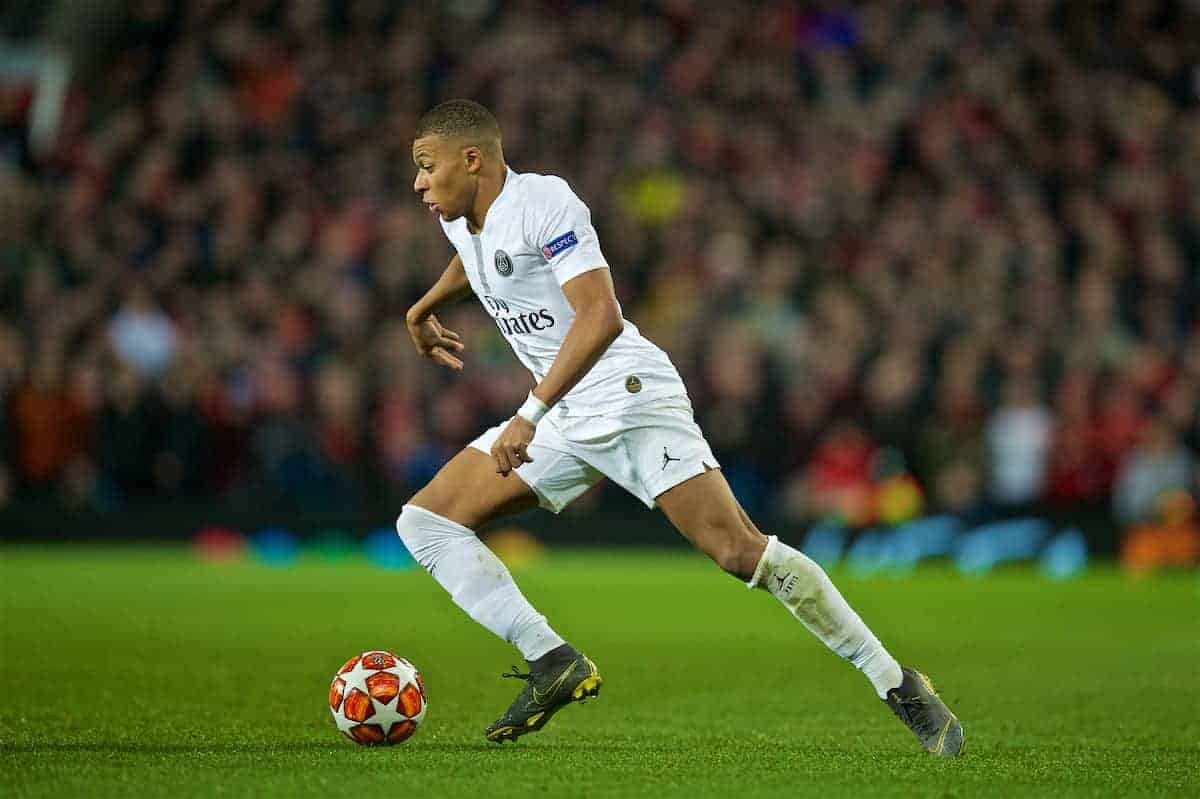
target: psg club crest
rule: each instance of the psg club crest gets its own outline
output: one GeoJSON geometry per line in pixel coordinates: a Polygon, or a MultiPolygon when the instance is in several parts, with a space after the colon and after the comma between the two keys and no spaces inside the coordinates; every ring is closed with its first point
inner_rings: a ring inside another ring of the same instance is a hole
{"type": "Polygon", "coordinates": [[[502,276],[509,277],[513,271],[513,263],[509,255],[504,250],[497,250],[494,257],[495,269],[502,276]]]}

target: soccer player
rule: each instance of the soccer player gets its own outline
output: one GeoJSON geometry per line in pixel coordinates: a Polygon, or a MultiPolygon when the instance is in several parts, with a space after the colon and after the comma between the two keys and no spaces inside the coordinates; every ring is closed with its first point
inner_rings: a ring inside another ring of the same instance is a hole
{"type": "Polygon", "coordinates": [[[588,208],[560,177],[515,172],[505,164],[498,123],[486,108],[469,100],[452,100],[434,107],[419,120],[412,149],[416,172],[414,187],[457,251],[439,280],[407,312],[407,327],[419,352],[444,368],[461,370],[462,337],[440,323],[434,311],[474,291],[536,384],[508,422],[484,432],[446,464],[402,509],[396,529],[411,552],[469,616],[519,649],[528,666],[523,687],[513,704],[484,733],[498,743],[538,730],[563,706],[598,694],[602,680],[595,663],[563,640],[518,589],[506,567],[472,532],[488,521],[538,505],[557,513],[606,475],[652,508],[658,506],[681,534],[730,574],[772,594],[823,643],[864,673],[878,696],[913,731],[925,750],[938,756],[957,756],[963,745],[963,727],[921,672],[901,667],[842,597],[820,566],[800,552],[758,530],[733,495],[694,417],[685,386],[667,355],[624,319],[588,208]]]}

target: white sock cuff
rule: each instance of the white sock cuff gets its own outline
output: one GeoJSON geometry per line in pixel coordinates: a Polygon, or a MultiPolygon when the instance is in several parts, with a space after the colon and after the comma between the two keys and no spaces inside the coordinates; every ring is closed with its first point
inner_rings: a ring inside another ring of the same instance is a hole
{"type": "Polygon", "coordinates": [[[769,564],[774,560],[777,548],[779,547],[777,536],[771,535],[767,537],[767,544],[761,557],[751,578],[746,584],[749,589],[753,589],[757,587],[765,575],[769,568],[769,564]]]}
{"type": "Polygon", "coordinates": [[[458,523],[418,506],[410,504],[404,504],[396,523],[397,531],[400,532],[401,524],[406,514],[433,525],[442,531],[455,533],[465,536],[475,536],[474,531],[458,523]]]}

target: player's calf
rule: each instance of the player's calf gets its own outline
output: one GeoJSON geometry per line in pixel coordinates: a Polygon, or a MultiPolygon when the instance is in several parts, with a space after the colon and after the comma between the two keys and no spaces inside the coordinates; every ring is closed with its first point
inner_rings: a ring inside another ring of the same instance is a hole
{"type": "Polygon", "coordinates": [[[709,557],[724,571],[744,581],[750,578],[761,558],[768,540],[753,524],[741,509],[720,471],[713,469],[705,472],[675,486],[656,498],[657,503],[676,528],[695,546],[709,557]]]}
{"type": "Polygon", "coordinates": [[[526,659],[535,659],[563,644],[563,640],[552,629],[545,618],[527,600],[516,585],[506,567],[476,536],[473,531],[449,519],[414,505],[406,505],[397,521],[397,531],[414,558],[445,588],[455,603],[473,619],[495,634],[517,647],[526,659]]]}
{"type": "Polygon", "coordinates": [[[900,685],[902,678],[900,666],[846,601],[820,565],[797,550],[770,536],[762,557],[747,585],[751,588],[761,587],[771,593],[811,632],[836,653],[847,660],[867,676],[880,699],[886,699],[889,690],[900,685]]]}

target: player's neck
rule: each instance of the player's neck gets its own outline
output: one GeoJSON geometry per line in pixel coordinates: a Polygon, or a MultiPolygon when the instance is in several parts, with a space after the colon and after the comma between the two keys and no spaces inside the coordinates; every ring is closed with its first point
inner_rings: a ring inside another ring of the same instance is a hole
{"type": "Polygon", "coordinates": [[[507,174],[507,166],[500,162],[499,169],[493,174],[481,175],[479,181],[477,192],[471,209],[466,216],[469,230],[473,235],[481,232],[489,209],[503,189],[507,174]]]}

